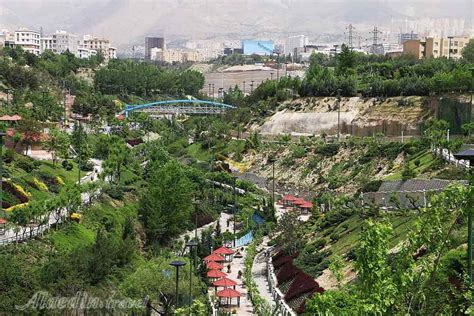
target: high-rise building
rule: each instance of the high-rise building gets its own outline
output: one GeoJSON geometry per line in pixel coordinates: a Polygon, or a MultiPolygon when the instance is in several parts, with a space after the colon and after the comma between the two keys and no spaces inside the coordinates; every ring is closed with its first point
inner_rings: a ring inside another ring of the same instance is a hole
{"type": "Polygon", "coordinates": [[[154,48],[161,49],[163,52],[166,48],[165,45],[165,41],[163,37],[145,37],[145,60],[151,60],[152,54],[152,49],[154,48]]]}
{"type": "Polygon", "coordinates": [[[55,46],[53,50],[56,53],[60,54],[65,52],[68,51],[73,54],[77,55],[78,45],[78,37],[65,31],[57,31],[52,35],[53,41],[53,43],[55,46]]]}
{"type": "Polygon", "coordinates": [[[20,30],[15,31],[14,37],[15,45],[24,48],[22,49],[36,55],[39,55],[41,46],[40,43],[40,33],[36,31],[23,28],[18,29],[20,30]]]}

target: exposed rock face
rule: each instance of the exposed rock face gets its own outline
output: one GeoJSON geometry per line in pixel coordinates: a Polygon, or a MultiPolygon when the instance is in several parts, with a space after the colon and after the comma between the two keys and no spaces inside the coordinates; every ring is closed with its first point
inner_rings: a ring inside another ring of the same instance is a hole
{"type": "Polygon", "coordinates": [[[339,104],[337,98],[322,97],[298,99],[280,105],[279,111],[269,118],[260,128],[260,133],[273,135],[282,134],[307,135],[326,133],[336,133],[338,128],[338,115],[341,133],[359,136],[365,136],[383,132],[386,136],[400,136],[402,130],[405,135],[419,135],[421,124],[433,116],[434,112],[428,105],[428,97],[400,97],[383,99],[354,97],[350,98],[342,98],[339,104]],[[337,110],[340,103],[340,114],[337,110]]]}

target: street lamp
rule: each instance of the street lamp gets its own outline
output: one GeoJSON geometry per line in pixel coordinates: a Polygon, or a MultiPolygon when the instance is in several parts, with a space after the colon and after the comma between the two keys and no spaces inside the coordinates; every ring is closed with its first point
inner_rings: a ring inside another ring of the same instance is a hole
{"type": "Polygon", "coordinates": [[[271,80],[273,80],[273,72],[270,73],[271,77],[271,80]]]}
{"type": "Polygon", "coordinates": [[[171,262],[170,265],[176,268],[176,308],[180,307],[179,306],[178,291],[179,269],[179,268],[185,266],[186,264],[186,262],[185,262],[177,260],[171,262]]]}
{"type": "Polygon", "coordinates": [[[470,95],[470,101],[472,107],[473,94],[472,96],[473,93],[474,83],[474,67],[470,67],[471,76],[471,80],[470,95]]]}
{"type": "Polygon", "coordinates": [[[192,267],[196,265],[196,257],[195,255],[193,261],[191,261],[192,253],[193,248],[197,246],[198,245],[197,241],[193,240],[190,240],[186,245],[189,249],[190,260],[189,279],[189,307],[191,311],[192,299],[192,267]],[[190,263],[192,262],[193,264],[190,263]]]}
{"type": "Polygon", "coordinates": [[[338,127],[337,138],[339,142],[340,136],[340,111],[341,95],[341,89],[337,89],[337,94],[338,110],[338,127]]]}
{"type": "Polygon", "coordinates": [[[3,177],[3,137],[7,135],[6,133],[2,132],[0,132],[0,212],[3,218],[3,203],[2,199],[3,191],[2,193],[3,177]]]}
{"type": "Polygon", "coordinates": [[[275,165],[276,159],[275,155],[270,155],[267,161],[272,164],[272,208],[274,208],[275,200],[275,165]]]}
{"type": "Polygon", "coordinates": [[[198,222],[198,207],[201,202],[202,201],[196,200],[198,199],[193,199],[194,208],[195,214],[195,239],[197,242],[198,238],[197,234],[198,222]]]}
{"type": "Polygon", "coordinates": [[[245,85],[246,83],[246,81],[243,81],[243,92],[245,96],[246,87],[245,85]]]}
{"type": "MultiPolygon", "coordinates": [[[[468,209],[468,246],[467,250],[468,254],[468,274],[470,282],[472,283],[473,279],[472,263],[473,255],[472,251],[473,243],[472,226],[473,222],[472,218],[472,214],[474,206],[474,198],[470,195],[467,207],[468,209]]],[[[472,191],[474,184],[474,150],[466,150],[453,155],[457,160],[468,160],[470,169],[470,186],[472,191]]]]}
{"type": "Polygon", "coordinates": [[[236,177],[233,177],[233,217],[233,231],[234,235],[233,242],[233,246],[235,249],[236,243],[236,211],[237,207],[236,194],[236,177]]]}

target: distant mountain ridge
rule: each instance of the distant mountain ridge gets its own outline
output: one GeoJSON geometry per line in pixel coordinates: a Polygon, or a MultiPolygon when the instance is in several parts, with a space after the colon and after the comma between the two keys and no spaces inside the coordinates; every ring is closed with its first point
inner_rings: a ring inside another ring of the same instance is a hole
{"type": "Polygon", "coordinates": [[[101,1],[87,0],[10,0],[0,0],[0,28],[14,29],[19,26],[26,26],[38,29],[42,26],[46,33],[59,29],[63,29],[79,34],[93,34],[110,38],[117,47],[143,43],[143,36],[160,33],[171,39],[181,37],[197,39],[229,36],[242,38],[249,37],[275,37],[298,33],[313,34],[329,33],[342,34],[346,25],[353,22],[365,31],[376,24],[385,29],[393,27],[392,20],[400,22],[405,19],[434,17],[435,18],[464,18],[465,0],[443,1],[439,0],[413,1],[391,1],[377,0],[373,1],[349,0],[242,0],[238,1],[218,0],[108,0],[101,1]]]}

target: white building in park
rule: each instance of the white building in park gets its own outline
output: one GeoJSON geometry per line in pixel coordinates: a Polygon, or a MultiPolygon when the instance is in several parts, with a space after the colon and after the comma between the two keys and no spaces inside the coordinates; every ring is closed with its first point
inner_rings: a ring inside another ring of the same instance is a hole
{"type": "Polygon", "coordinates": [[[14,37],[14,41],[16,46],[20,46],[23,50],[27,51],[35,55],[39,55],[41,51],[40,34],[39,32],[25,28],[21,28],[15,32],[14,37]]]}

